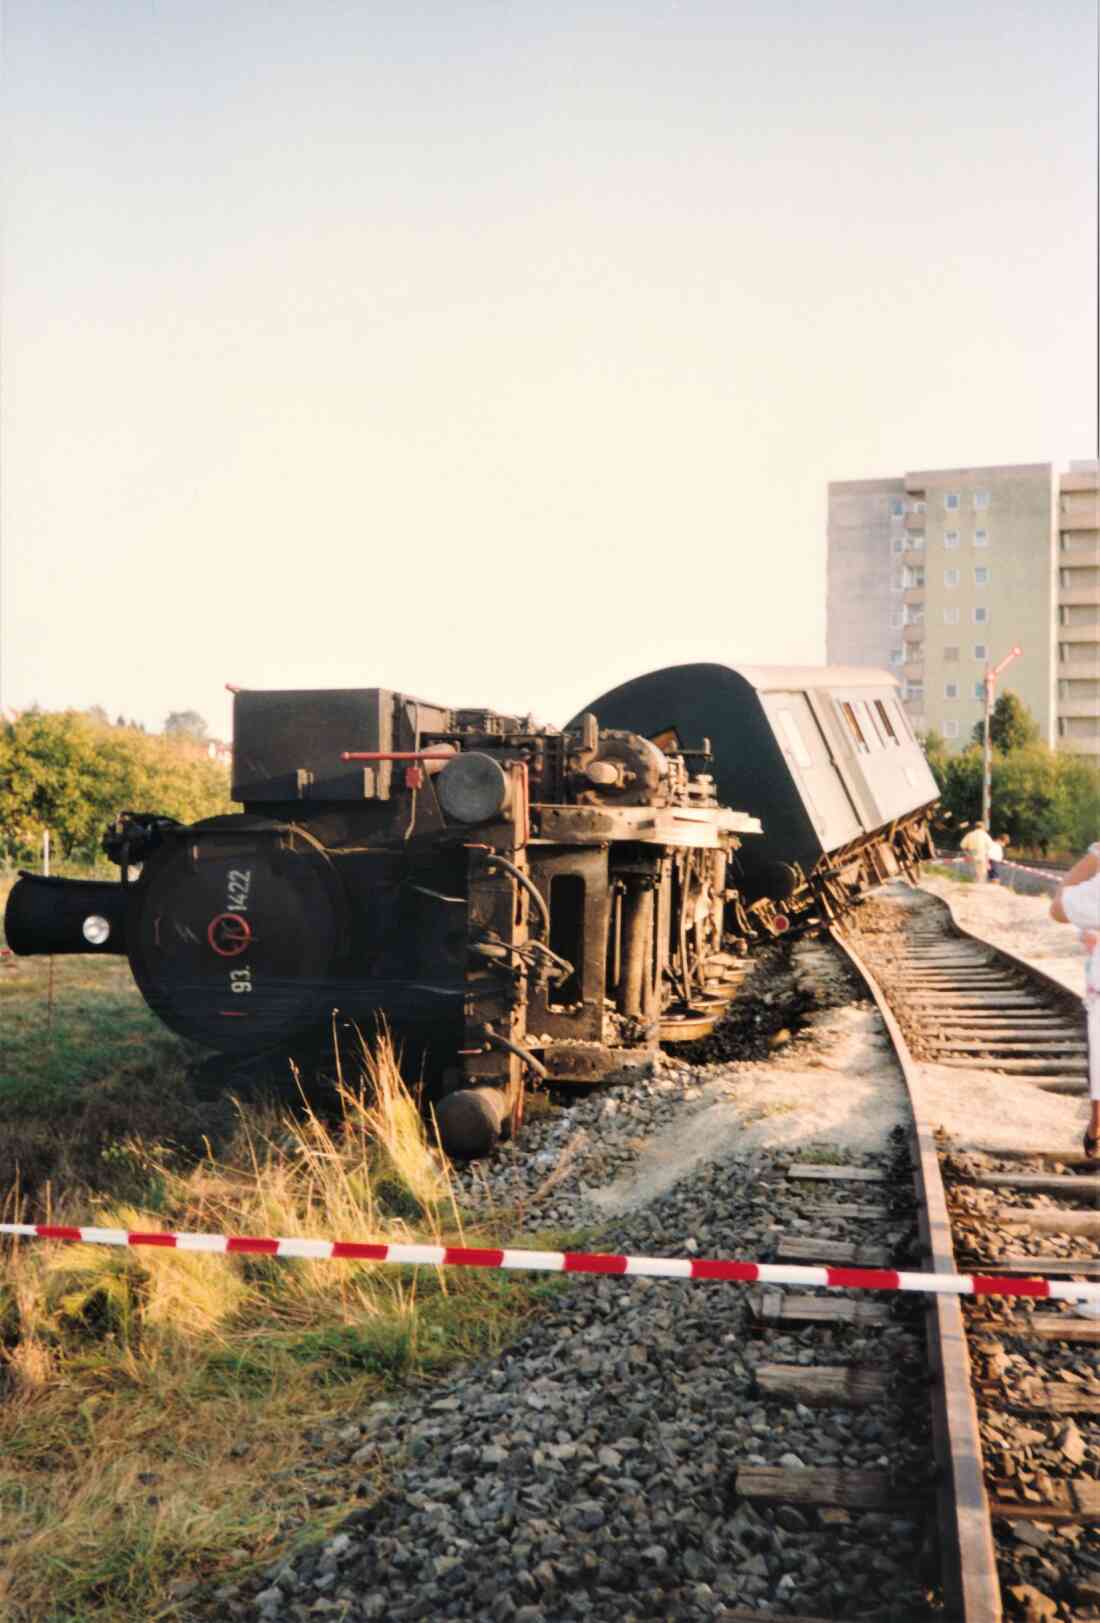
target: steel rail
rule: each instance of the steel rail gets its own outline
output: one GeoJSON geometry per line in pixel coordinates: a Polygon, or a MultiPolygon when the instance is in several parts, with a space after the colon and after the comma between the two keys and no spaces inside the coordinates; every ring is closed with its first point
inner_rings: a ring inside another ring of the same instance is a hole
{"type": "Polygon", "coordinates": [[[1070,1003],[1080,1006],[1082,1002],[1082,994],[1078,993],[1033,963],[1021,958],[1008,949],[978,935],[960,923],[948,898],[925,891],[925,895],[942,906],[946,912],[953,928],[961,937],[991,952],[1011,965],[1013,969],[1028,979],[1041,984],[1044,988],[1070,1003]]]}
{"type": "MultiPolygon", "coordinates": [[[[950,1612],[964,1623],[1000,1623],[1002,1608],[988,1499],[985,1491],[981,1443],[961,1304],[957,1298],[935,1296],[926,1311],[926,1331],[932,1375],[932,1419],[937,1460],[944,1591],[950,1612]]],[[[886,1025],[907,1088],[912,1116],[911,1141],[925,1266],[936,1273],[957,1273],[946,1200],[935,1141],[918,1067],[886,997],[873,974],[849,940],[834,925],[828,933],[864,983],[886,1025]]]]}

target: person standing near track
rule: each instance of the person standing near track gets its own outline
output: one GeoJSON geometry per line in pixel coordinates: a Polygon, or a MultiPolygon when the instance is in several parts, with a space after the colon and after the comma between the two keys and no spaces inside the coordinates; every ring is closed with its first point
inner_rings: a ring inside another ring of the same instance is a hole
{"type": "Polygon", "coordinates": [[[978,821],[960,843],[960,849],[970,860],[974,882],[985,883],[987,876],[990,848],[993,843],[985,827],[984,822],[978,821]]]}
{"type": "Polygon", "coordinates": [[[1091,1160],[1100,1159],[1100,842],[1096,842],[1069,871],[1051,906],[1051,916],[1059,922],[1076,925],[1087,952],[1085,1001],[1088,1033],[1090,1115],[1083,1142],[1084,1153],[1091,1160]]]}
{"type": "Polygon", "coordinates": [[[1000,838],[991,837],[988,855],[988,878],[990,883],[1000,883],[1000,865],[1004,860],[1005,836],[1000,838]]]}

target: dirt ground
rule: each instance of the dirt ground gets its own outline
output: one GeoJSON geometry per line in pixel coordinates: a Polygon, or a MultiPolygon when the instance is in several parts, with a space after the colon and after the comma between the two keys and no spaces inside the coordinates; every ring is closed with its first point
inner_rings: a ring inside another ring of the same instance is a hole
{"type": "MultiPolygon", "coordinates": [[[[701,1087],[697,1104],[653,1132],[637,1164],[612,1184],[589,1194],[605,1210],[625,1210],[656,1198],[692,1166],[714,1156],[749,1156],[760,1149],[833,1150],[840,1156],[885,1150],[892,1130],[910,1121],[906,1091],[878,1012],[869,1001],[852,1002],[830,946],[812,940],[795,944],[791,968],[798,986],[816,985],[818,1002],[802,1030],[767,1061],[744,1060],[692,1067],[701,1087]]],[[[1087,1116],[1086,1099],[1042,1092],[1033,1081],[979,1069],[967,1070],[920,1064],[926,1103],[937,1125],[961,1147],[1077,1149],[1087,1116]]],[[[1084,962],[1073,931],[1049,919],[1049,899],[1018,895],[1006,890],[929,880],[925,889],[950,899],[961,925],[1037,964],[1073,990],[1084,993],[1084,962]]],[[[884,905],[913,906],[914,892],[898,884],[878,893],[884,905]]]]}

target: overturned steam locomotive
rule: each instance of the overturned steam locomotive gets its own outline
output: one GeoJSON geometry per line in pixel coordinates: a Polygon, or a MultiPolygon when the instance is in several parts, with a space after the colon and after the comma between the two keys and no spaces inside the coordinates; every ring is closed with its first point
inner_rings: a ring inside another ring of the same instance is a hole
{"type": "MultiPolygon", "coordinates": [[[[455,1155],[484,1153],[507,1122],[518,1123],[526,1080],[592,1084],[642,1057],[658,1042],[698,1037],[710,1029],[734,996],[749,939],[836,912],[872,880],[908,867],[925,852],[927,809],[936,789],[898,711],[896,746],[924,771],[890,816],[871,828],[866,804],[860,826],[834,851],[823,823],[794,850],[768,841],[758,816],[723,804],[734,765],[750,800],[762,800],[787,840],[791,799],[814,801],[781,704],[762,731],[759,714],[748,719],[748,675],[731,691],[725,666],[696,666],[655,673],[606,696],[561,732],[512,715],[435,706],[383,689],[236,694],[232,794],[245,810],[185,827],[157,814],[122,812],[103,842],[122,873],[118,883],[22,876],[10,895],[4,926],[15,953],[123,953],[149,1006],[175,1031],[230,1056],[278,1051],[339,1015],[367,1025],[378,1014],[428,1058],[442,1142],[455,1155]],[[702,678],[711,691],[703,704],[690,696],[702,678]]],[[[821,746],[836,778],[847,722],[821,746]]],[[[861,713],[843,698],[820,710],[819,723],[861,713]]]]}

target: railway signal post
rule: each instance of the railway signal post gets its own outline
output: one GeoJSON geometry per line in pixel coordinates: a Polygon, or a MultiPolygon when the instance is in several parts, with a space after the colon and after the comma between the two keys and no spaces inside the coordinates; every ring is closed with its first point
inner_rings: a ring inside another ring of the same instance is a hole
{"type": "Polygon", "coordinates": [[[992,765],[991,724],[996,678],[1016,658],[1022,654],[1022,648],[1016,644],[1003,659],[994,666],[987,664],[984,677],[984,719],[983,764],[982,821],[987,831],[990,831],[991,801],[991,769],[992,765]]]}

